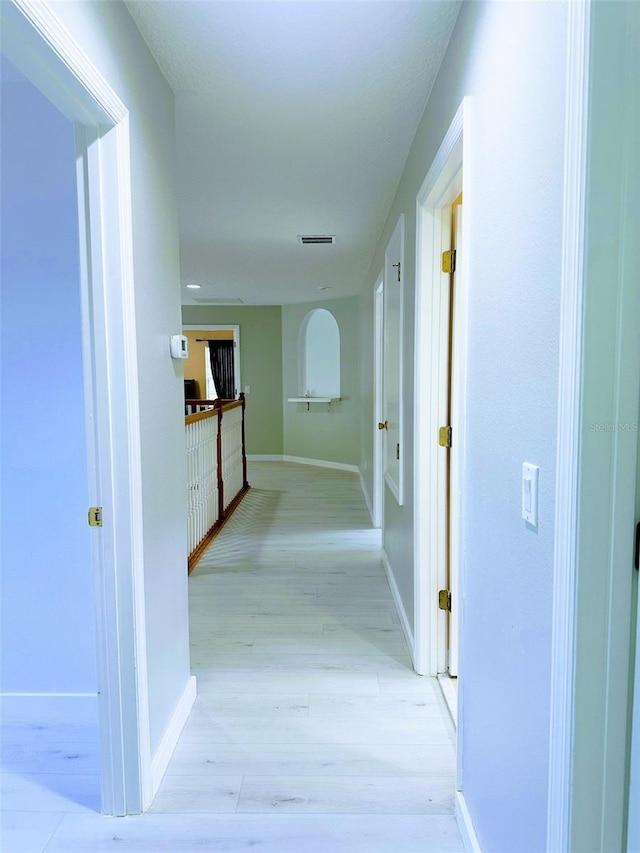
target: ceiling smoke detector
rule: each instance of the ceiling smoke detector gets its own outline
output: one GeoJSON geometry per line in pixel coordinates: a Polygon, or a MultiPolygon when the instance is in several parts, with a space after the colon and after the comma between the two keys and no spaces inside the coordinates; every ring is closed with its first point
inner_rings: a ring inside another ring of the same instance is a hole
{"type": "Polygon", "coordinates": [[[335,235],[298,235],[298,240],[301,245],[331,245],[336,243],[336,239],[335,235]]]}

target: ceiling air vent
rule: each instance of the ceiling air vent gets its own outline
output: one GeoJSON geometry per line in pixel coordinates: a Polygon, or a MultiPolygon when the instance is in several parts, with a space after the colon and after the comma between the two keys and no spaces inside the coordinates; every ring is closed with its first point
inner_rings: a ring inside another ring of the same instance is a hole
{"type": "Polygon", "coordinates": [[[335,244],[336,240],[335,235],[298,235],[298,241],[303,245],[324,245],[335,244]]]}
{"type": "Polygon", "coordinates": [[[191,297],[192,301],[199,304],[220,305],[229,305],[244,304],[242,299],[235,297],[220,298],[216,297],[191,297]]]}

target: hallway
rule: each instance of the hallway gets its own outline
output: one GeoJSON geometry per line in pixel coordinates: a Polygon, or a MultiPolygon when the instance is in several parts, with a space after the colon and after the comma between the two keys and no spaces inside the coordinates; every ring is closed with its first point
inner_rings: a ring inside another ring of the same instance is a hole
{"type": "Polygon", "coordinates": [[[334,814],[366,815],[358,834],[371,836],[367,850],[384,832],[382,815],[393,815],[394,850],[460,850],[453,812],[454,766],[453,730],[436,682],[415,676],[379,555],[380,532],[372,529],[355,474],[288,463],[250,463],[250,492],[190,578],[192,666],[198,680],[198,699],[151,811],[169,813],[225,813],[262,814],[261,831],[268,831],[273,815],[323,814],[324,818],[309,824],[319,835],[316,848],[296,845],[296,849],[334,850],[339,838],[320,840],[324,833],[337,831],[334,814]]]}

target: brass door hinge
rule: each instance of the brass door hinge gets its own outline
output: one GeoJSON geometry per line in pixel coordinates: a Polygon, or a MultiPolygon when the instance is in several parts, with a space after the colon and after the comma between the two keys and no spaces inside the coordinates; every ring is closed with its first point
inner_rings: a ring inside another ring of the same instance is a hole
{"type": "Polygon", "coordinates": [[[444,589],[439,591],[438,596],[438,603],[439,609],[449,612],[451,612],[451,591],[444,589]]]}
{"type": "Polygon", "coordinates": [[[103,527],[102,512],[103,512],[102,507],[90,507],[88,511],[88,522],[89,526],[94,527],[103,527]]]}
{"type": "Polygon", "coordinates": [[[452,426],[444,426],[439,429],[439,446],[446,448],[451,448],[452,444],[452,426]]]}
{"type": "Polygon", "coordinates": [[[397,268],[397,281],[401,283],[401,262],[398,262],[393,264],[392,265],[393,268],[397,268]]]}
{"type": "Polygon", "coordinates": [[[451,274],[455,272],[456,268],[456,250],[450,250],[442,253],[442,272],[451,274]]]}
{"type": "Polygon", "coordinates": [[[396,448],[396,460],[399,460],[400,458],[400,445],[401,444],[397,443],[396,448]]]}

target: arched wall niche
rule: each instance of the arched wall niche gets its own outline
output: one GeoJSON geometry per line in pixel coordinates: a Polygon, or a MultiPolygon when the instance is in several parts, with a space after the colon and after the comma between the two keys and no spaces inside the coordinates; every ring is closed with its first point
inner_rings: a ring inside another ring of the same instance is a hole
{"type": "Polygon", "coordinates": [[[326,309],[318,308],[309,312],[301,323],[298,342],[299,390],[300,396],[340,398],[340,335],[338,323],[332,313],[326,309]]]}

